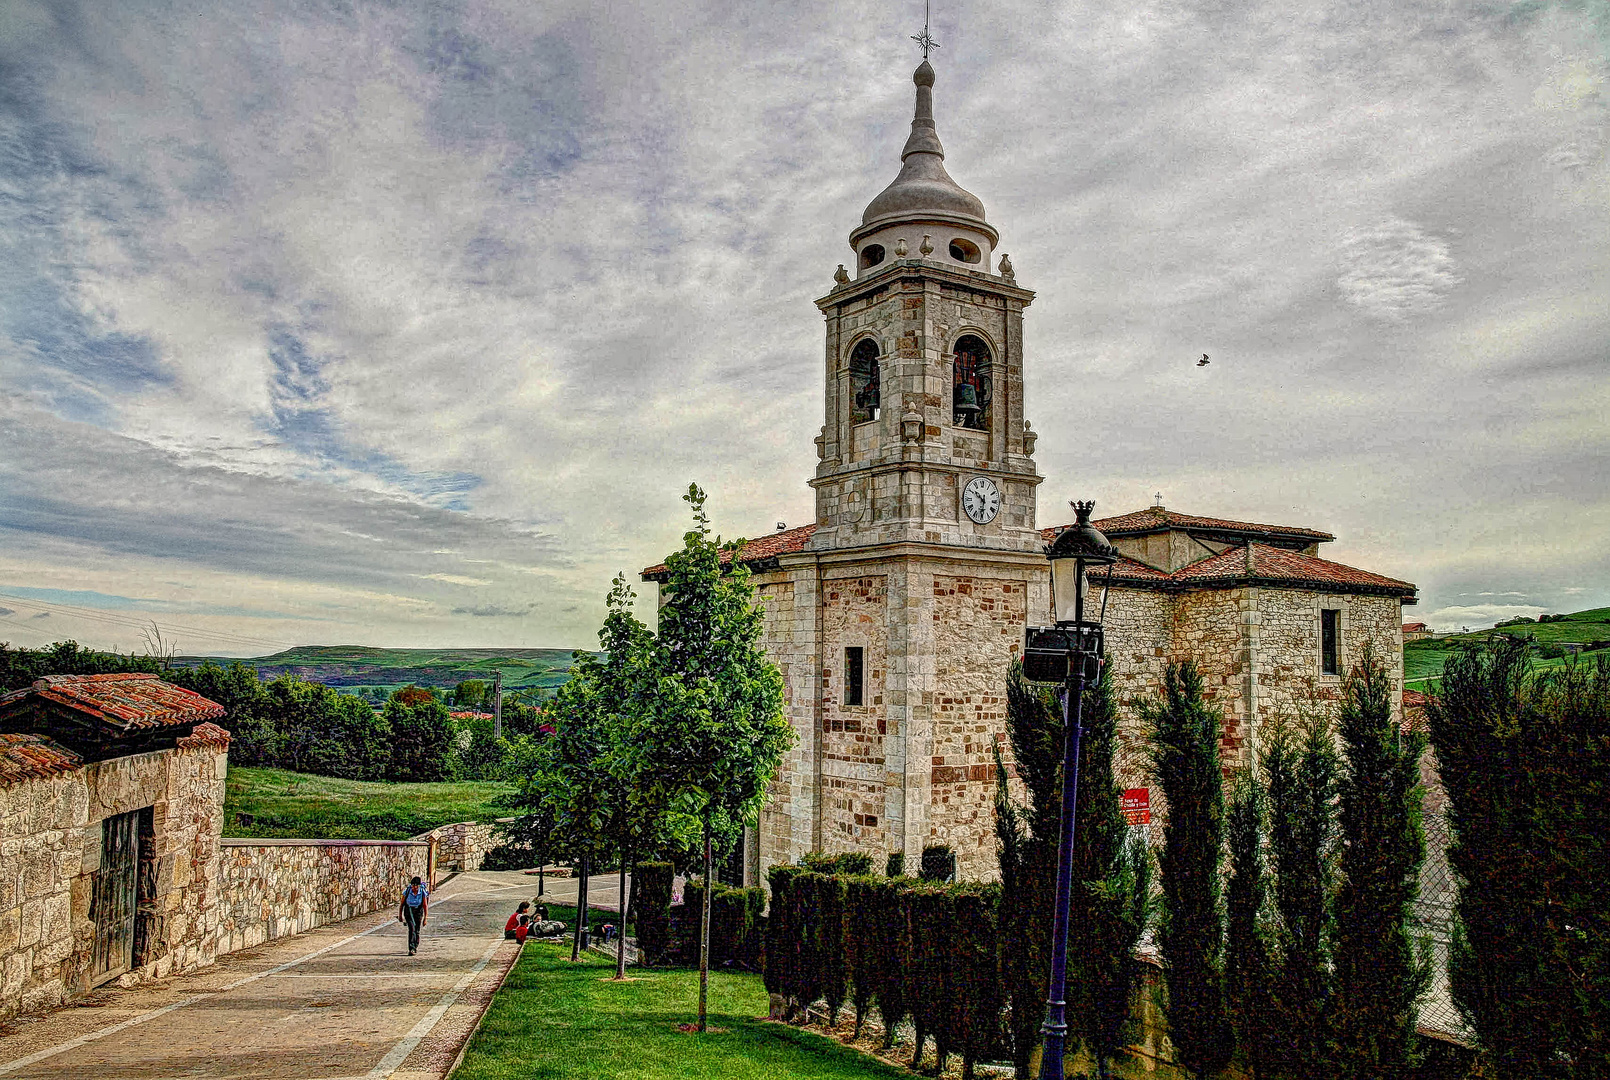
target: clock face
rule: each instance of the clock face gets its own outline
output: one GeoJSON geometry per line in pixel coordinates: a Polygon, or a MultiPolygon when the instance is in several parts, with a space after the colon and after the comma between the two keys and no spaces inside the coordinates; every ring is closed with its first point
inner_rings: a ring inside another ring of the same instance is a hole
{"type": "Polygon", "coordinates": [[[992,521],[996,516],[1000,507],[1000,494],[994,482],[986,476],[976,476],[964,486],[962,498],[963,507],[969,518],[975,522],[982,524],[992,521]]]}

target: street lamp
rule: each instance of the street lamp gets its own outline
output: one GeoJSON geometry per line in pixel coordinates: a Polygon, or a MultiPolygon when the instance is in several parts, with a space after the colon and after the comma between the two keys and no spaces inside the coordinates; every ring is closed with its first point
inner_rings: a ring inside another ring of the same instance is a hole
{"type": "Polygon", "coordinates": [[[1044,1044],[1040,1080],[1064,1080],[1064,1056],[1067,1033],[1065,996],[1073,846],[1082,724],[1082,697],[1087,684],[1098,678],[1104,645],[1102,624],[1108,591],[1103,587],[1101,609],[1094,621],[1085,620],[1086,575],[1090,567],[1113,566],[1119,555],[1104,535],[1089,523],[1094,501],[1073,502],[1077,523],[1062,532],[1045,550],[1051,565],[1052,605],[1057,619],[1054,627],[1026,628],[1023,673],[1029,681],[1060,684],[1064,729],[1062,804],[1050,979],[1042,1036],[1044,1044]]]}

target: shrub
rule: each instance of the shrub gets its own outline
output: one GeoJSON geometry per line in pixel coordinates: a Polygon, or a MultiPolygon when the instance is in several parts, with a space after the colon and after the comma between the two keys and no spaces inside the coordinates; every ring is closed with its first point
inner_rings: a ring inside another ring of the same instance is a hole
{"type": "Polygon", "coordinates": [[[906,995],[905,913],[902,898],[904,891],[912,883],[906,878],[887,878],[876,883],[872,893],[872,904],[865,921],[871,924],[871,940],[865,963],[875,999],[885,1030],[884,1048],[892,1047],[897,1026],[910,1015],[909,999],[906,995]]]}
{"type": "Polygon", "coordinates": [[[845,878],[845,914],[843,922],[843,939],[846,975],[850,986],[849,995],[855,1014],[855,1030],[858,1035],[880,985],[879,948],[876,938],[878,926],[875,914],[878,893],[884,880],[867,874],[845,878]]]}
{"type": "MultiPolygon", "coordinates": [[[[760,915],[765,903],[764,889],[728,887],[717,881],[711,894],[710,961],[711,966],[739,966],[752,968],[759,966],[759,944],[760,915]]],[[[669,907],[669,935],[678,963],[698,967],[704,886],[703,880],[694,878],[684,885],[682,905],[669,907]]]]}
{"type": "Polygon", "coordinates": [[[952,1004],[949,1039],[941,1039],[941,1046],[953,1046],[963,1055],[963,1080],[972,1080],[976,1061],[991,1058],[999,1038],[1003,997],[996,956],[1000,885],[965,884],[952,887],[947,896],[948,931],[947,996],[952,1004]]]}
{"type": "Polygon", "coordinates": [[[855,875],[871,874],[872,870],[872,856],[864,852],[845,852],[829,854],[820,852],[811,852],[800,857],[800,865],[814,872],[824,874],[855,875]]]}
{"type": "Polygon", "coordinates": [[[904,873],[904,852],[891,852],[887,857],[885,871],[886,877],[901,877],[904,873]]]}
{"type": "Polygon", "coordinates": [[[936,1039],[940,1073],[948,1050],[946,975],[944,940],[948,922],[945,887],[937,883],[924,881],[910,884],[901,890],[900,897],[905,926],[902,952],[903,994],[910,1009],[916,1037],[912,1067],[916,1067],[922,1058],[927,1037],[933,1035],[936,1039]]]}
{"type": "Polygon", "coordinates": [[[638,862],[632,872],[632,895],[630,904],[636,929],[636,941],[642,963],[650,965],[663,964],[667,958],[669,939],[669,925],[674,872],[670,862],[638,862]]]}
{"type": "Polygon", "coordinates": [[[777,865],[768,870],[771,899],[765,927],[765,945],[764,982],[769,993],[778,995],[791,1002],[787,1010],[789,1015],[810,1003],[801,1001],[804,985],[803,969],[805,965],[806,931],[799,878],[809,872],[800,867],[777,865]]]}

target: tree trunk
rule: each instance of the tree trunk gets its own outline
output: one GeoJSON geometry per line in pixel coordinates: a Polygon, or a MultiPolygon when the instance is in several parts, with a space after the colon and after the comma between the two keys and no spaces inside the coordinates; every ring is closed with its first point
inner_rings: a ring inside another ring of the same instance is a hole
{"type": "Polygon", "coordinates": [[[589,867],[587,855],[583,855],[580,861],[580,874],[578,884],[577,919],[573,937],[572,962],[579,961],[580,955],[582,931],[587,922],[587,904],[589,881],[589,867]]]}
{"type": "Polygon", "coordinates": [[[709,944],[713,886],[712,875],[712,824],[710,814],[707,810],[703,825],[703,845],[704,887],[702,897],[700,944],[699,1002],[697,1030],[702,1033],[706,1030],[709,966],[709,944]]]}
{"type": "Polygon", "coordinates": [[[624,979],[626,967],[625,950],[626,929],[629,904],[629,895],[627,887],[627,868],[630,864],[627,851],[623,848],[620,854],[621,862],[619,873],[618,904],[619,922],[617,933],[617,956],[616,979],[624,979]]]}

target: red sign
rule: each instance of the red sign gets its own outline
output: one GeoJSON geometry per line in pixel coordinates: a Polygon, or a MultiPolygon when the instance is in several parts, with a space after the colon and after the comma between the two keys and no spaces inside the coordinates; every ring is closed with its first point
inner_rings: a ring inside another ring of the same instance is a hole
{"type": "Polygon", "coordinates": [[[1122,796],[1121,806],[1128,825],[1148,825],[1150,821],[1149,798],[1149,788],[1126,789],[1122,796]]]}

